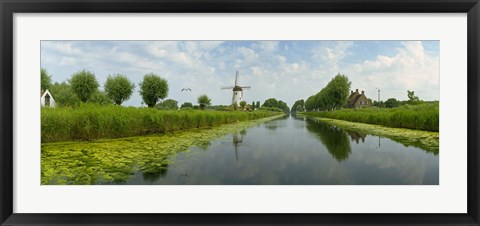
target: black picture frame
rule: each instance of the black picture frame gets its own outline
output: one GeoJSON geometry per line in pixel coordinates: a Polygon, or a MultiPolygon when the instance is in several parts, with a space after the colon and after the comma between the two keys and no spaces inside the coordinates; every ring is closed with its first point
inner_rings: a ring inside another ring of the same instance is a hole
{"type": "Polygon", "coordinates": [[[359,224],[368,225],[376,224],[381,225],[393,224],[400,225],[479,225],[479,162],[479,98],[480,94],[479,71],[479,22],[480,6],[478,0],[339,0],[250,0],[246,1],[236,0],[94,0],[77,1],[54,0],[0,0],[1,22],[1,31],[0,50],[1,54],[0,97],[0,157],[1,165],[0,182],[1,186],[0,197],[0,222],[4,225],[179,225],[272,225],[276,224],[289,225],[355,225],[359,224]],[[81,12],[96,13],[245,13],[460,13],[467,13],[468,39],[468,154],[468,208],[468,213],[464,214],[31,214],[13,213],[13,126],[13,13],[83,13],[81,12]]]}

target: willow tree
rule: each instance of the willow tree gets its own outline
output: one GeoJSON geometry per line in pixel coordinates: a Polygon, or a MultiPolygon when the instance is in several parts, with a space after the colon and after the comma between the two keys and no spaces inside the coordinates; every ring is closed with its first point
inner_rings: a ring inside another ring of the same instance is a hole
{"type": "Polygon", "coordinates": [[[202,110],[206,108],[207,106],[211,105],[211,99],[206,95],[202,95],[198,97],[197,101],[200,106],[200,107],[202,110]]]}
{"type": "Polygon", "coordinates": [[[133,92],[135,86],[134,83],[129,80],[126,76],[121,74],[118,74],[113,76],[109,75],[104,85],[105,92],[106,94],[115,104],[120,105],[125,101],[129,99],[133,92]]]}
{"type": "Polygon", "coordinates": [[[73,74],[69,81],[72,90],[82,102],[87,102],[87,101],[98,89],[99,85],[96,79],[95,74],[91,72],[86,70],[82,70],[73,74]]]}
{"type": "Polygon", "coordinates": [[[147,107],[154,107],[160,99],[161,100],[168,96],[168,82],[164,79],[157,75],[152,73],[149,73],[144,76],[143,82],[139,83],[140,91],[140,93],[144,102],[149,106],[147,107]]]}

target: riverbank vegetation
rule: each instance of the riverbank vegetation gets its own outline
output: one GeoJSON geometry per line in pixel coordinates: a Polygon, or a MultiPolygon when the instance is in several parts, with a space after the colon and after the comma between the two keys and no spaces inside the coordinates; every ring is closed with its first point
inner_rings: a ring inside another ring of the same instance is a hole
{"type": "Polygon", "coordinates": [[[42,142],[66,141],[75,140],[90,140],[102,138],[113,138],[135,136],[159,133],[165,133],[196,128],[206,127],[267,117],[282,113],[273,111],[261,111],[261,110],[249,112],[245,111],[212,111],[190,110],[158,110],[155,108],[145,108],[125,107],[113,105],[102,106],[95,104],[83,104],[77,107],[42,108],[41,117],[41,132],[42,142]]]}
{"type": "MultiPolygon", "coordinates": [[[[385,126],[395,128],[402,128],[439,132],[439,101],[423,101],[412,91],[408,90],[407,93],[408,100],[404,101],[399,101],[394,98],[390,98],[383,102],[374,102],[373,107],[371,105],[364,105],[359,108],[347,104],[349,96],[348,94],[351,84],[347,76],[338,74],[323,88],[316,94],[311,96],[305,101],[298,99],[292,107],[292,114],[303,114],[316,117],[338,119],[353,122],[358,122],[385,126]]],[[[373,102],[369,98],[368,102],[373,102]]]]}
{"type": "Polygon", "coordinates": [[[419,130],[434,131],[439,132],[439,102],[435,103],[426,103],[418,105],[405,105],[394,108],[372,108],[350,109],[344,109],[333,111],[311,112],[306,112],[302,114],[311,116],[336,119],[354,122],[358,122],[372,124],[381,125],[389,127],[404,128],[419,130]]]}
{"type": "Polygon", "coordinates": [[[131,178],[139,170],[145,181],[154,181],[166,174],[170,165],[174,164],[175,155],[179,152],[187,151],[193,148],[207,149],[213,139],[223,136],[243,131],[248,128],[281,116],[273,116],[265,118],[230,124],[221,125],[212,129],[196,129],[185,131],[177,131],[163,135],[152,135],[113,139],[103,139],[86,142],[64,142],[42,143],[41,164],[41,185],[53,184],[57,185],[66,184],[84,185],[97,184],[121,184],[131,178]]]}
{"type": "Polygon", "coordinates": [[[391,128],[383,126],[378,125],[374,125],[362,123],[354,123],[341,120],[331,119],[327,118],[323,118],[311,117],[312,118],[332,125],[348,131],[364,132],[364,133],[388,138],[403,144],[407,146],[411,146],[418,147],[422,149],[432,153],[438,156],[439,150],[439,132],[424,131],[400,128],[391,128]]]}

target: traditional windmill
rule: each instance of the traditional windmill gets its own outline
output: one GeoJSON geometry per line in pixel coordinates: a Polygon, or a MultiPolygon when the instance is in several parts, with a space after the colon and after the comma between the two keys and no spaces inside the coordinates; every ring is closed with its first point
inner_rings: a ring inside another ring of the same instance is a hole
{"type": "Polygon", "coordinates": [[[222,87],[222,89],[231,89],[233,90],[232,105],[235,104],[237,105],[235,106],[239,106],[240,102],[243,101],[243,89],[248,89],[252,87],[250,86],[239,86],[238,83],[238,79],[239,73],[237,70],[236,73],[235,82],[233,87],[222,87]]]}

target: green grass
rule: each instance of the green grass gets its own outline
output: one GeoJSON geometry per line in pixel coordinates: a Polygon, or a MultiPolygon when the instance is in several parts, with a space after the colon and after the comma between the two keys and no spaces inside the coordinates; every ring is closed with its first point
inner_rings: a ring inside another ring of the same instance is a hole
{"type": "Polygon", "coordinates": [[[90,140],[104,138],[114,138],[136,136],[149,134],[166,133],[204,127],[218,126],[223,124],[262,118],[275,115],[279,113],[265,111],[243,112],[238,111],[232,112],[212,111],[190,110],[170,111],[151,108],[141,108],[114,106],[104,106],[89,104],[73,108],[69,107],[57,108],[42,108],[41,117],[41,135],[42,143],[48,142],[82,140],[90,140]]]}
{"type": "Polygon", "coordinates": [[[343,109],[334,111],[316,112],[306,112],[305,115],[324,118],[329,118],[355,122],[380,125],[396,128],[403,128],[419,130],[434,131],[439,132],[439,103],[426,103],[428,104],[414,105],[406,105],[395,108],[373,108],[351,109],[343,109]]]}

